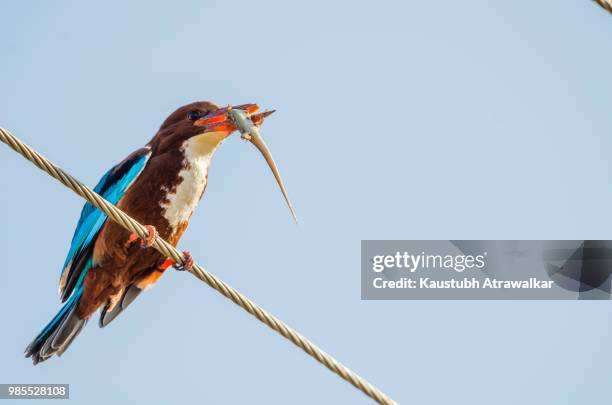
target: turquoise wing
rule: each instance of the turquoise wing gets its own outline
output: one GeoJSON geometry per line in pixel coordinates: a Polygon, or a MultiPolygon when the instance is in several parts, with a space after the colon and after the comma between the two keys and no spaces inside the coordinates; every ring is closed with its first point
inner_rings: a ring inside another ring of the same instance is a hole
{"type": "MultiPolygon", "coordinates": [[[[88,202],[83,207],[60,278],[59,290],[63,302],[68,299],[77,286],[81,285],[85,275],[89,269],[95,266],[92,257],[94,243],[107,218],[105,214],[88,202]]],[[[146,165],[151,153],[150,148],[144,147],[133,153],[122,162],[114,167],[105,174],[94,189],[98,193],[111,203],[116,205],[130,186],[138,177],[146,165]]]]}

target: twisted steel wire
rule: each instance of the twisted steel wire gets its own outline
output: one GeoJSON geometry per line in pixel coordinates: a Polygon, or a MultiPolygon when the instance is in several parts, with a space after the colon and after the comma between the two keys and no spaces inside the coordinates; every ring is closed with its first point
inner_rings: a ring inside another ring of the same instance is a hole
{"type": "MultiPolygon", "coordinates": [[[[290,341],[309,355],[374,400],[381,404],[396,404],[393,400],[380,390],[336,360],[305,337],[265,310],[238,291],[199,265],[195,263],[188,271],[255,317],[260,321],[290,341]]],[[[0,140],[31,162],[101,210],[111,219],[129,231],[137,234],[141,238],[147,237],[147,231],[144,226],[106,200],[94,191],[80,182],[24,143],[7,130],[0,127],[0,140]]],[[[157,237],[152,247],[178,264],[183,264],[185,259],[181,253],[162,238],[157,237]]]]}
{"type": "Polygon", "coordinates": [[[612,0],[594,0],[594,1],[606,10],[611,13],[612,13],[612,0]]]}

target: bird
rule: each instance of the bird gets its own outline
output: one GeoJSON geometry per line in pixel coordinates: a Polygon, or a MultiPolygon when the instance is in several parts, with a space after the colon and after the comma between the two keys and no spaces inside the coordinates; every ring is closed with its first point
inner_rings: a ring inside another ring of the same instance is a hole
{"type": "MultiPolygon", "coordinates": [[[[272,111],[258,112],[260,107],[255,104],[221,107],[209,101],[198,101],[180,107],[166,118],[153,138],[143,147],[128,155],[125,159],[105,173],[94,190],[145,226],[148,236],[143,240],[108,219],[106,215],[89,203],[83,206],[60,277],[59,292],[63,305],[59,311],[26,348],[25,356],[32,359],[34,365],[65,352],[95,312],[101,309],[99,327],[105,327],[127,308],[146,288],[156,283],[168,268],[173,267],[179,270],[187,270],[194,264],[190,252],[184,252],[185,262],[180,266],[150,247],[158,236],[176,246],[187,228],[189,221],[207,186],[209,166],[215,153],[226,138],[239,128],[228,113],[233,109],[243,111],[250,117],[251,123],[258,127],[272,111]]],[[[257,145],[272,169],[276,170],[275,163],[268,161],[269,153],[265,146],[257,145]]],[[[277,178],[283,192],[282,181],[277,178]]]]}

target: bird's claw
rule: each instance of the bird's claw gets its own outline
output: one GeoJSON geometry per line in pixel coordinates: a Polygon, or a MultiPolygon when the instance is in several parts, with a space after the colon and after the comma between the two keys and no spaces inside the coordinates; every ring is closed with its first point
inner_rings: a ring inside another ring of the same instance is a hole
{"type": "Polygon", "coordinates": [[[153,246],[159,234],[155,226],[151,225],[145,225],[144,228],[145,228],[147,232],[147,236],[143,239],[141,241],[141,247],[144,248],[149,248],[153,246]]]}
{"type": "Polygon", "coordinates": [[[190,252],[184,250],[183,255],[185,259],[183,264],[175,264],[174,267],[177,271],[183,271],[187,270],[187,271],[191,270],[194,264],[194,261],[192,256],[190,252]]]}

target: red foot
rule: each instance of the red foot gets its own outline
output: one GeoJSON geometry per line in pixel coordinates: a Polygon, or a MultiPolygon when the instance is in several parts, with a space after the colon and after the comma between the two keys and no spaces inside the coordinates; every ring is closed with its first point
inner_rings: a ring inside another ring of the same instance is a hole
{"type": "Polygon", "coordinates": [[[130,245],[135,242],[139,239],[139,236],[135,233],[131,233],[129,237],[127,242],[129,246],[130,245]]]}
{"type": "Polygon", "coordinates": [[[154,226],[150,225],[145,225],[145,229],[146,229],[148,234],[146,238],[144,238],[141,242],[141,247],[145,247],[148,248],[152,246],[159,235],[158,231],[157,230],[154,226]]]}
{"type": "Polygon", "coordinates": [[[174,268],[179,271],[183,271],[187,270],[187,271],[191,270],[194,264],[194,261],[192,256],[190,252],[184,250],[183,255],[185,258],[185,262],[181,265],[174,265],[174,268]]]}
{"type": "MultiPolygon", "coordinates": [[[[156,239],[159,235],[158,231],[154,226],[150,225],[146,225],[144,226],[147,231],[147,237],[141,240],[141,247],[146,248],[152,247],[156,239]]],[[[132,233],[128,239],[128,245],[140,239],[139,235],[132,233]]]]}
{"type": "Polygon", "coordinates": [[[166,259],[158,268],[159,270],[164,271],[168,268],[175,265],[175,262],[171,259],[166,259]]]}

